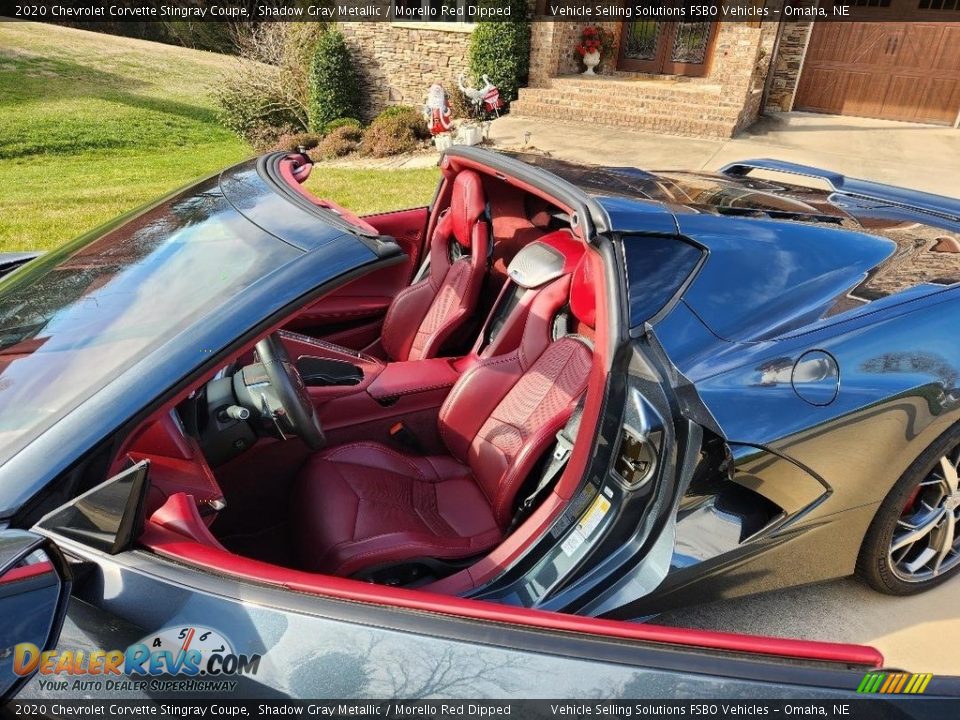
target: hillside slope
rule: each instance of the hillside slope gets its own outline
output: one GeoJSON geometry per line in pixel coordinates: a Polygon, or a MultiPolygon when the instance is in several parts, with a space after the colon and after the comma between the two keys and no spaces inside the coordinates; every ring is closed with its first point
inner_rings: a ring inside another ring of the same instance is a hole
{"type": "Polygon", "coordinates": [[[172,189],[252,154],[250,148],[216,123],[210,89],[235,60],[228,56],[67,28],[32,23],[0,22],[0,250],[49,248],[172,189]]]}

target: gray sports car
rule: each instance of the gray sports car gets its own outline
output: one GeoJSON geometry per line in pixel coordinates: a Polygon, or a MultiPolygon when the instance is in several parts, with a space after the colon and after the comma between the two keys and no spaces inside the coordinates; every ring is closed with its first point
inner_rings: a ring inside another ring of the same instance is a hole
{"type": "MultiPolygon", "coordinates": [[[[941,584],[960,570],[958,463],[960,459],[960,202],[774,161],[748,161],[708,174],[581,166],[546,158],[455,148],[441,158],[442,178],[431,206],[362,217],[302,187],[314,165],[303,154],[270,154],[222,172],[45,255],[0,257],[0,602],[6,603],[0,630],[0,691],[44,697],[233,692],[235,697],[625,696],[850,696],[883,658],[872,648],[683,630],[633,622],[681,604],[858,573],[878,591],[904,595],[941,584]],[[830,189],[806,188],[803,175],[830,189]]],[[[950,692],[950,681],[935,678],[926,694],[950,692]]]]}

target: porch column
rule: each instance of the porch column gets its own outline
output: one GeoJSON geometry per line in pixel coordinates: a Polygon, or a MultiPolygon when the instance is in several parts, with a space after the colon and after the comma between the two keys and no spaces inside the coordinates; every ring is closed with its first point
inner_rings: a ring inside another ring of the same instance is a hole
{"type": "Polygon", "coordinates": [[[561,46],[563,37],[562,28],[563,23],[539,19],[531,24],[529,71],[529,87],[548,87],[550,78],[558,76],[561,58],[561,46]]]}

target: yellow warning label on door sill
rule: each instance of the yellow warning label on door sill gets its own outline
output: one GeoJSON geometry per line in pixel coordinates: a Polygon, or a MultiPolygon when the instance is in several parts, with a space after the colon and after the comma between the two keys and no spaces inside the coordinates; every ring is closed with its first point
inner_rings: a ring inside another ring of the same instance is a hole
{"type": "Polygon", "coordinates": [[[598,526],[609,510],[611,506],[610,501],[602,495],[598,495],[588,510],[582,517],[577,527],[584,536],[588,538],[598,526]]]}

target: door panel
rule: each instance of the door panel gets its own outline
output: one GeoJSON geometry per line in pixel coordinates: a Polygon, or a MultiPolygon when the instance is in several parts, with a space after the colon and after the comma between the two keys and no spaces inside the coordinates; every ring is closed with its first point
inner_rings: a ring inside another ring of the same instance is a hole
{"type": "Polygon", "coordinates": [[[707,22],[683,22],[674,24],[672,39],[665,55],[662,72],[668,74],[692,76],[703,76],[707,73],[714,34],[715,24],[707,22]]]}
{"type": "Polygon", "coordinates": [[[624,23],[618,65],[619,69],[631,71],[693,76],[704,76],[708,70],[716,24],[709,22],[685,22],[681,23],[646,21],[624,23]]]}
{"type": "MultiPolygon", "coordinates": [[[[551,691],[561,696],[605,697],[613,686],[629,697],[753,697],[814,698],[829,688],[852,696],[866,669],[879,667],[883,657],[870,648],[723,634],[634,623],[616,623],[452,599],[450,610],[439,596],[342,580],[340,584],[368,595],[360,602],[239,581],[141,553],[115,558],[94,570],[96,582],[85,583],[80,602],[74,602],[60,642],[62,649],[89,653],[104,647],[124,647],[163,627],[211,622],[230,641],[236,653],[263,655],[256,674],[237,676],[231,699],[435,697],[439,698],[530,698],[543,693],[544,678],[551,678],[551,691]],[[379,589],[383,596],[400,596],[407,604],[403,609],[371,597],[379,589]],[[103,593],[103,577],[110,577],[115,593],[103,593]],[[462,607],[472,607],[472,616],[464,616],[462,607]]],[[[49,701],[62,698],[41,689],[35,680],[22,690],[20,699],[49,701]]],[[[124,693],[124,698],[153,701],[167,696],[136,688],[124,693]]]]}
{"type": "Polygon", "coordinates": [[[379,337],[383,319],[393,299],[403,288],[407,287],[423,261],[426,248],[425,238],[429,212],[427,207],[363,217],[382,234],[393,237],[406,255],[406,261],[373,271],[347,283],[304,310],[288,323],[288,328],[313,335],[349,348],[359,350],[369,345],[379,337]]]}
{"type": "Polygon", "coordinates": [[[624,24],[621,39],[620,55],[618,66],[621,69],[642,72],[660,72],[664,30],[667,24],[654,21],[638,21],[624,24]]]}

